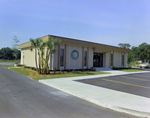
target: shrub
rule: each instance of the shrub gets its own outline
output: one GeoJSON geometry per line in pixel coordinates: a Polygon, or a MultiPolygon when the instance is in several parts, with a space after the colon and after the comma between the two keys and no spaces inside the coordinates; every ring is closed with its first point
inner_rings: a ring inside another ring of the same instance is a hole
{"type": "Polygon", "coordinates": [[[113,66],[112,69],[114,70],[118,70],[127,69],[131,69],[131,67],[117,67],[113,66]]]}

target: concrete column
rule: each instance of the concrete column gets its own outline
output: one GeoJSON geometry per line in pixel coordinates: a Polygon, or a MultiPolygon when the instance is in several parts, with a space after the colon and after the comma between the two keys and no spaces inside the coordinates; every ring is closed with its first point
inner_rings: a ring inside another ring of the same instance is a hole
{"type": "Polygon", "coordinates": [[[57,64],[57,68],[59,71],[60,67],[60,45],[58,45],[58,58],[57,62],[58,60],[57,64]]]}
{"type": "Polygon", "coordinates": [[[111,51],[110,49],[110,53],[109,64],[110,69],[111,67],[111,51]]]}
{"type": "Polygon", "coordinates": [[[64,50],[64,69],[66,69],[66,54],[67,56],[66,51],[66,47],[67,45],[65,43],[64,50]]]}
{"type": "Polygon", "coordinates": [[[125,53],[125,57],[124,66],[127,67],[127,59],[128,53],[125,53]]]}
{"type": "Polygon", "coordinates": [[[54,70],[54,54],[52,54],[52,70],[54,70]]]}
{"type": "Polygon", "coordinates": [[[53,67],[52,61],[53,63],[52,58],[52,54],[50,54],[50,61],[49,59],[50,65],[49,63],[50,67],[50,71],[51,69],[52,71],[53,67]]]}
{"type": "Polygon", "coordinates": [[[24,65],[24,52],[22,52],[22,55],[21,62],[22,60],[21,64],[24,65]]]}
{"type": "Polygon", "coordinates": [[[89,56],[89,47],[87,47],[87,68],[88,68],[89,56]]]}
{"type": "Polygon", "coordinates": [[[123,64],[122,59],[122,51],[121,54],[121,67],[123,66],[122,62],[123,64]]]}
{"type": "Polygon", "coordinates": [[[114,63],[115,59],[114,61],[114,50],[113,53],[113,66],[115,66],[114,63]]]}
{"type": "Polygon", "coordinates": [[[82,47],[82,69],[84,69],[84,47],[82,47]]]}
{"type": "Polygon", "coordinates": [[[124,68],[126,66],[125,63],[126,59],[125,61],[125,51],[124,54],[124,68]]]}

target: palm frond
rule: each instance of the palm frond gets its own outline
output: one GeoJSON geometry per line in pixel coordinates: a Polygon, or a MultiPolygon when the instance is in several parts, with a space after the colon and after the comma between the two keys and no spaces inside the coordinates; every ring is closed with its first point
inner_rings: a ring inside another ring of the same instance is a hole
{"type": "Polygon", "coordinates": [[[28,48],[30,49],[28,50],[33,51],[33,48],[31,47],[28,48]]]}

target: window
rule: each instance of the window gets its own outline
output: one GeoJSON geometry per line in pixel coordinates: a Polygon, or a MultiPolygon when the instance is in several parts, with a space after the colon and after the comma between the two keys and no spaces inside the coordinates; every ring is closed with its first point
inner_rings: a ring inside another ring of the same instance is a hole
{"type": "Polygon", "coordinates": [[[87,66],[87,51],[84,51],[84,66],[87,66]]]}
{"type": "Polygon", "coordinates": [[[122,55],[122,66],[124,66],[124,55],[122,55]]]}
{"type": "Polygon", "coordinates": [[[60,66],[64,66],[64,49],[61,48],[60,51],[60,66]]]}
{"type": "Polygon", "coordinates": [[[111,66],[113,66],[113,54],[111,54],[111,66]]]}

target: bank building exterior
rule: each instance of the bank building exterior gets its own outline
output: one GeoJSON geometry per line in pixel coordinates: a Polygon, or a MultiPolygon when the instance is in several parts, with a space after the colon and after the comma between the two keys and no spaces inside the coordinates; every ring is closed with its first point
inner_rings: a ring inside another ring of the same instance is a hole
{"type": "MultiPolygon", "coordinates": [[[[116,67],[127,67],[127,54],[131,51],[128,49],[126,49],[118,47],[107,45],[96,43],[85,41],[68,38],[50,35],[48,35],[40,38],[44,41],[48,41],[49,37],[52,37],[60,39],[61,41],[60,45],[56,46],[56,51],[55,53],[50,55],[49,62],[49,66],[50,70],[59,70],[78,69],[82,69],[101,68],[112,68],[113,66],[116,67]]],[[[24,43],[18,46],[19,49],[21,49],[21,64],[28,66],[35,67],[35,49],[32,50],[34,51],[30,51],[31,44],[29,43],[31,42],[26,42],[28,43],[24,43]]]]}

